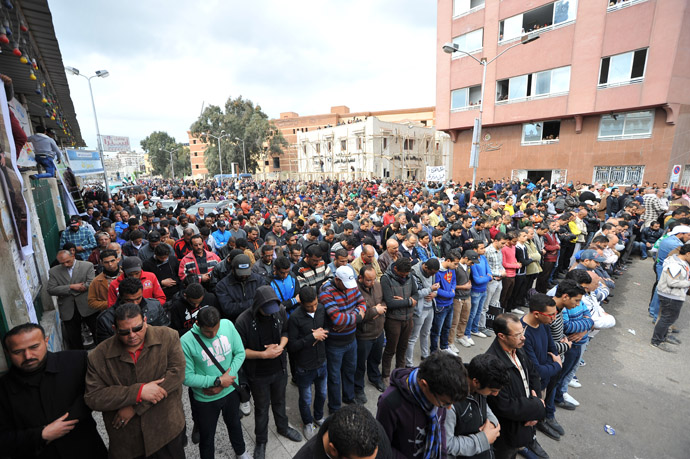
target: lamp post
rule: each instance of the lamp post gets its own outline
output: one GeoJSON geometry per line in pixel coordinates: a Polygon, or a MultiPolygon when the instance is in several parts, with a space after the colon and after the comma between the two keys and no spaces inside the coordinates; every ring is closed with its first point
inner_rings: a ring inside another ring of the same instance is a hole
{"type": "Polygon", "coordinates": [[[442,48],[445,53],[451,54],[455,52],[459,52],[468,56],[484,67],[483,71],[480,100],[479,109],[479,117],[475,119],[471,152],[470,159],[470,164],[473,169],[472,190],[476,190],[476,178],[479,159],[482,124],[483,107],[485,92],[485,86],[487,66],[496,60],[509,50],[517,46],[527,44],[536,40],[541,36],[538,35],[530,36],[525,34],[519,42],[512,45],[505,49],[490,60],[484,57],[480,60],[473,56],[469,53],[459,49],[457,44],[449,43],[444,44],[442,48]]]}
{"type": "Polygon", "coordinates": [[[168,150],[164,149],[161,148],[161,152],[162,151],[169,153],[170,157],[172,172],[172,177],[173,181],[175,179],[174,164],[173,156],[173,152],[168,150]]]}
{"type": "Polygon", "coordinates": [[[238,141],[242,141],[243,149],[244,170],[244,174],[248,173],[247,172],[246,163],[245,142],[244,139],[241,139],[237,137],[235,137],[235,140],[238,141]]]}
{"type": "Polygon", "coordinates": [[[222,184],[222,175],[223,175],[222,168],[221,143],[221,139],[224,137],[228,137],[230,136],[229,134],[225,134],[225,130],[221,130],[221,135],[219,136],[215,136],[209,133],[207,133],[201,132],[201,135],[207,137],[215,138],[216,139],[218,144],[219,166],[219,174],[221,178],[220,180],[222,184]]]}
{"type": "Polygon", "coordinates": [[[91,83],[91,79],[95,77],[104,78],[109,77],[109,72],[106,70],[97,70],[94,75],[88,77],[80,73],[80,71],[74,67],[66,66],[65,70],[73,75],[81,76],[87,79],[90,93],[94,117],[97,133],[97,145],[101,163],[103,169],[105,185],[108,198],[110,201],[111,195],[107,175],[107,173],[104,162],[103,153],[102,142],[98,124],[97,115],[91,83]]]}

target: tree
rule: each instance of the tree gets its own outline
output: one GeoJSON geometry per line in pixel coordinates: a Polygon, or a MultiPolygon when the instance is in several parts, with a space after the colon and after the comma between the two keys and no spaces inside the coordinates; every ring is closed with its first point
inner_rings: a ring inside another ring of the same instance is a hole
{"type": "Polygon", "coordinates": [[[191,175],[191,168],[189,148],[179,143],[167,133],[162,131],[155,131],[140,142],[142,148],[149,156],[149,160],[153,168],[153,174],[162,176],[168,178],[172,177],[172,165],[174,162],[174,172],[176,178],[182,178],[187,175],[191,175]],[[170,162],[170,153],[172,151],[173,163],[170,162]]]}
{"type": "Polygon", "coordinates": [[[258,105],[254,106],[253,102],[241,97],[234,99],[230,97],[225,104],[224,110],[217,106],[211,105],[206,108],[197,121],[193,123],[190,129],[193,135],[210,144],[205,152],[205,163],[210,173],[215,176],[219,171],[218,140],[202,133],[209,134],[221,138],[222,164],[224,174],[231,173],[230,162],[238,163],[240,172],[244,171],[243,140],[246,154],[246,162],[247,172],[251,173],[255,171],[260,161],[267,156],[282,155],[283,148],[289,145],[280,132],[258,105]]]}

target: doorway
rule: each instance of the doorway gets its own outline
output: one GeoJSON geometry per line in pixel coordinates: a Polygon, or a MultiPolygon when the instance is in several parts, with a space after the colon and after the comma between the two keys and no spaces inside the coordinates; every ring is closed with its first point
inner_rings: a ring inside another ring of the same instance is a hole
{"type": "Polygon", "coordinates": [[[533,183],[535,183],[542,179],[542,178],[547,180],[550,185],[552,177],[552,170],[527,170],[527,178],[533,183]]]}

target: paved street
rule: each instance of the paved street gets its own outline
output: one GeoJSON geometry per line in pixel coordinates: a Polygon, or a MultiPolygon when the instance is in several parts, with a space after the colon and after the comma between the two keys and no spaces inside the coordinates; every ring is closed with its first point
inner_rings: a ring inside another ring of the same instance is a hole
{"type": "MultiPolygon", "coordinates": [[[[690,417],[690,368],[687,357],[688,343],[681,344],[679,354],[667,354],[652,348],[649,343],[653,327],[646,310],[652,283],[651,259],[643,262],[636,260],[626,275],[619,280],[614,297],[605,309],[618,319],[615,328],[603,331],[595,337],[585,353],[586,366],[579,368],[578,376],[584,387],[570,390],[570,394],[580,402],[581,406],[573,412],[558,409],[557,418],[566,430],[566,435],[558,442],[539,434],[539,441],[552,458],[626,458],[647,459],[656,458],[679,459],[687,458],[690,450],[690,438],[687,434],[687,421],[690,417]],[[615,436],[608,435],[603,429],[607,423],[617,431],[615,436]],[[635,330],[634,336],[627,329],[635,330]]],[[[273,459],[291,458],[303,443],[295,443],[277,435],[271,418],[267,456],[273,459]]],[[[225,428],[221,421],[216,438],[216,458],[235,458],[225,428]]],[[[297,404],[297,388],[289,383],[287,391],[288,413],[292,425],[302,431],[297,404]]],[[[251,454],[254,446],[253,413],[243,421],[245,441],[251,454]]],[[[475,339],[478,345],[462,352],[463,360],[468,360],[488,347],[490,339],[475,339]]],[[[678,324],[685,331],[679,335],[681,339],[690,340],[689,322],[690,314],[687,307],[682,311],[678,324]]],[[[375,413],[378,393],[372,386],[367,386],[368,408],[375,413]]],[[[186,450],[188,458],[199,458],[198,447],[190,443],[186,450]]],[[[189,426],[191,421],[186,393],[184,397],[189,426]]],[[[100,425],[100,415],[96,415],[100,425]]]]}

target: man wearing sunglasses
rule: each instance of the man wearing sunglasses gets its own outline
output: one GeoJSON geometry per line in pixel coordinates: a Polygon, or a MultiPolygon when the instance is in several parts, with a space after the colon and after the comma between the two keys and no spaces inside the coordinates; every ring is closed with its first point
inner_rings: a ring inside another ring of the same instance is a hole
{"type": "Polygon", "coordinates": [[[103,418],[109,437],[110,457],[185,458],[183,446],[185,419],[181,398],[186,363],[177,331],[167,327],[151,326],[139,306],[133,303],[124,303],[115,308],[113,330],[116,335],[101,343],[89,355],[84,400],[91,409],[103,412],[103,418]]]}
{"type": "MultiPolygon", "coordinates": [[[[540,376],[542,392],[544,392],[552,378],[556,378],[562,367],[562,361],[551,334],[550,325],[555,319],[558,313],[554,299],[544,294],[536,293],[529,300],[530,312],[521,319],[524,327],[525,339],[524,349],[540,376]]],[[[553,417],[539,422],[536,427],[543,433],[554,440],[559,440],[563,429],[553,417]]]]}

